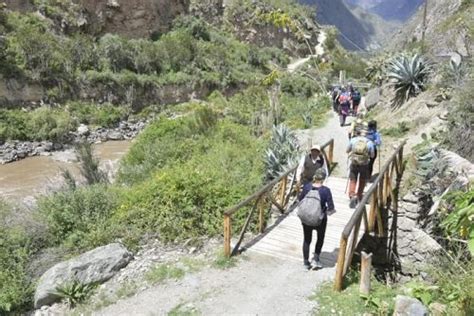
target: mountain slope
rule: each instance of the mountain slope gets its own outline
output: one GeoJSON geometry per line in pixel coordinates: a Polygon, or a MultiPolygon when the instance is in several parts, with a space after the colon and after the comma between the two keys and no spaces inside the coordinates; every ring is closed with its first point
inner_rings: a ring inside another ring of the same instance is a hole
{"type": "Polygon", "coordinates": [[[333,25],[337,27],[340,33],[339,40],[346,49],[355,50],[360,50],[371,49],[379,47],[379,40],[394,30],[395,24],[388,24],[378,17],[358,7],[350,7],[342,0],[299,0],[299,2],[310,6],[316,7],[317,12],[316,16],[318,21],[323,24],[333,25]]]}
{"type": "Polygon", "coordinates": [[[359,6],[370,11],[371,12],[376,14],[386,20],[405,21],[410,18],[424,1],[425,0],[345,0],[347,4],[355,5],[359,6]]]}

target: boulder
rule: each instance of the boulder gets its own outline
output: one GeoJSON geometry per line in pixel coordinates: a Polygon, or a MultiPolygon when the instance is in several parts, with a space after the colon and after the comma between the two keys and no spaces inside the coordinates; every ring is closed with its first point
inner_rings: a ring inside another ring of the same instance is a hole
{"type": "Polygon", "coordinates": [[[421,302],[414,298],[409,297],[400,295],[397,295],[395,302],[394,316],[428,316],[429,314],[428,310],[421,302]]]}
{"type": "Polygon", "coordinates": [[[34,297],[34,304],[35,308],[40,308],[45,305],[49,305],[60,299],[56,292],[58,287],[66,283],[76,280],[82,284],[102,283],[114,276],[120,269],[126,266],[132,260],[133,256],[122,244],[114,243],[90,251],[69,260],[57,264],[44,273],[39,280],[34,297]]]}

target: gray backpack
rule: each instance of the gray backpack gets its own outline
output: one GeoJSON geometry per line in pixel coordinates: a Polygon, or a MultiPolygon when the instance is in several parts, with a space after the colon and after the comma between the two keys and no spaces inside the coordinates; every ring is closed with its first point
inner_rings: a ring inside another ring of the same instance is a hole
{"type": "Polygon", "coordinates": [[[318,190],[310,190],[306,195],[299,203],[297,207],[298,211],[297,212],[298,216],[303,224],[310,226],[319,226],[321,223],[324,217],[321,207],[321,201],[320,196],[318,190]]]}

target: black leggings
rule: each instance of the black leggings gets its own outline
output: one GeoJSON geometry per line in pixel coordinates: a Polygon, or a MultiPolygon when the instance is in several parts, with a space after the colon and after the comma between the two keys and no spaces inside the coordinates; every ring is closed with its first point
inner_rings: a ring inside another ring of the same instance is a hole
{"type": "Polygon", "coordinates": [[[373,173],[373,169],[374,163],[377,157],[377,150],[378,149],[374,148],[374,157],[372,158],[370,158],[369,165],[368,177],[370,178],[371,177],[373,173]]]}
{"type": "Polygon", "coordinates": [[[309,249],[312,239],[312,234],[313,230],[317,230],[317,240],[315,248],[315,254],[319,255],[321,252],[323,246],[325,234],[327,223],[327,217],[321,222],[320,226],[314,227],[303,224],[304,237],[303,248],[303,256],[305,261],[308,261],[309,255],[309,249]]]}

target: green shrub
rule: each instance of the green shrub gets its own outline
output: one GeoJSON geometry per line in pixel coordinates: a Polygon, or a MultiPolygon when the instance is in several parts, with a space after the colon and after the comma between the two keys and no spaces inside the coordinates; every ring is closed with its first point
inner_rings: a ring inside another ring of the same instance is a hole
{"type": "Polygon", "coordinates": [[[104,240],[93,240],[95,230],[103,229],[105,223],[109,218],[112,213],[119,205],[119,198],[118,193],[114,190],[101,185],[92,185],[94,186],[82,187],[72,190],[64,190],[56,192],[48,196],[40,197],[38,201],[38,209],[45,221],[48,228],[49,240],[52,245],[59,245],[63,244],[69,248],[76,249],[83,249],[101,245],[104,240]]]}
{"type": "Polygon", "coordinates": [[[34,288],[28,275],[27,268],[33,249],[31,238],[27,234],[26,229],[7,222],[7,218],[11,216],[12,208],[0,199],[0,314],[7,314],[11,312],[22,310],[26,307],[30,305],[34,288]]]}
{"type": "Polygon", "coordinates": [[[29,134],[27,139],[36,140],[46,140],[61,141],[65,139],[70,131],[74,130],[76,126],[68,112],[57,108],[57,110],[44,107],[41,107],[29,113],[29,119],[27,123],[29,134]]]}
{"type": "Polygon", "coordinates": [[[127,107],[123,106],[115,106],[111,104],[106,103],[101,105],[82,102],[71,102],[67,106],[72,116],[80,123],[84,124],[100,126],[105,127],[112,127],[116,126],[119,122],[123,120],[129,115],[130,111],[127,107]]]}
{"type": "Polygon", "coordinates": [[[221,232],[222,212],[250,193],[261,184],[262,174],[262,163],[259,155],[262,151],[261,144],[251,136],[248,129],[226,121],[220,122],[214,127],[214,132],[196,137],[192,140],[187,142],[176,141],[174,135],[181,132],[180,136],[189,139],[186,133],[182,133],[183,122],[170,121],[165,123],[160,120],[150,126],[133,146],[122,168],[132,163],[139,168],[143,164],[153,176],[149,180],[133,187],[126,193],[126,198],[114,217],[114,221],[120,225],[127,224],[129,230],[157,233],[163,241],[183,240],[192,237],[217,235],[221,232]],[[139,156],[145,153],[145,148],[150,152],[158,151],[162,153],[152,157],[149,155],[139,156]],[[154,161],[161,160],[154,164],[148,163],[150,159],[154,161]]]}
{"type": "Polygon", "coordinates": [[[467,192],[458,191],[450,194],[447,198],[447,204],[445,217],[441,223],[441,226],[448,238],[459,238],[468,241],[468,247],[472,257],[474,255],[474,190],[472,189],[467,192]]]}
{"type": "Polygon", "coordinates": [[[28,116],[26,112],[15,110],[8,110],[0,109],[0,141],[13,140],[24,140],[28,139],[29,133],[27,126],[28,116]]]}

